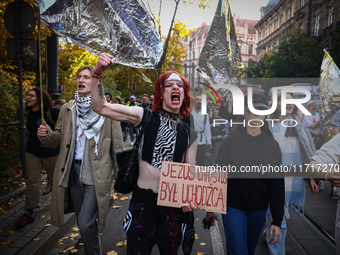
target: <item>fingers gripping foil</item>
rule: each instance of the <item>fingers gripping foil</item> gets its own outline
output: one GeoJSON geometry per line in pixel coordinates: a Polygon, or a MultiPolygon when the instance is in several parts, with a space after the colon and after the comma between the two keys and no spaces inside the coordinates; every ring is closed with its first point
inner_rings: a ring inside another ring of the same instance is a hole
{"type": "Polygon", "coordinates": [[[137,68],[154,68],[158,63],[163,51],[163,43],[152,19],[143,4],[140,0],[40,0],[39,5],[42,21],[60,36],[64,37],[95,55],[99,55],[99,53],[104,51],[112,54],[115,58],[117,63],[137,68]]]}

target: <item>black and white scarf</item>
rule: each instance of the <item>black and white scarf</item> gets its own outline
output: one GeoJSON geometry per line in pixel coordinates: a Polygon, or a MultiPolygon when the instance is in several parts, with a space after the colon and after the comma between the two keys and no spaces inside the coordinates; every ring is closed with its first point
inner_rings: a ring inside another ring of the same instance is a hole
{"type": "Polygon", "coordinates": [[[94,138],[95,142],[95,153],[98,157],[98,146],[100,135],[100,131],[105,119],[105,117],[100,115],[96,113],[92,110],[91,96],[85,97],[80,97],[80,96],[77,90],[75,93],[76,109],[79,120],[80,125],[78,126],[77,127],[77,132],[79,137],[83,132],[88,140],[89,139],[94,138]]]}

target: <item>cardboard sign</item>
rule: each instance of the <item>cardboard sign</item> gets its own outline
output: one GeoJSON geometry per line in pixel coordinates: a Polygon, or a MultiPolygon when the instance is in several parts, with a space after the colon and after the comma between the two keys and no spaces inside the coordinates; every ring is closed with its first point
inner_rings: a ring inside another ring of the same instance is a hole
{"type": "Polygon", "coordinates": [[[215,169],[210,167],[195,166],[188,164],[173,162],[167,162],[163,161],[162,164],[161,176],[159,185],[157,205],[173,207],[178,207],[187,206],[191,202],[200,209],[204,209],[210,212],[213,212],[226,214],[227,190],[227,172],[219,171],[215,171],[215,169]]]}

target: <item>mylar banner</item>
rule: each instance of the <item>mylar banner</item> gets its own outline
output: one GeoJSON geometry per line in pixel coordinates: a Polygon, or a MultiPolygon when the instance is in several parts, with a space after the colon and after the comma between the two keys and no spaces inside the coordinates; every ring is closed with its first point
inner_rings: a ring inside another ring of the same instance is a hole
{"type": "Polygon", "coordinates": [[[42,21],[48,25],[55,33],[72,41],[72,42],[85,49],[94,55],[99,55],[100,52],[106,52],[113,55],[117,63],[136,68],[154,68],[158,63],[162,55],[163,49],[163,43],[152,19],[143,4],[140,0],[40,0],[39,5],[42,21]]]}
{"type": "Polygon", "coordinates": [[[200,56],[198,67],[197,69],[204,78],[208,80],[212,79],[215,84],[215,79],[223,79],[227,83],[232,84],[234,79],[242,75],[244,71],[244,67],[241,62],[240,50],[239,50],[235,31],[235,27],[228,0],[219,0],[218,6],[209,32],[200,56]]]}
{"type": "Polygon", "coordinates": [[[323,135],[327,138],[329,136],[330,132],[331,125],[330,124],[336,112],[340,110],[340,71],[332,59],[328,52],[324,49],[325,53],[321,67],[320,79],[319,90],[320,88],[319,97],[319,110],[322,120],[323,131],[323,135]]]}

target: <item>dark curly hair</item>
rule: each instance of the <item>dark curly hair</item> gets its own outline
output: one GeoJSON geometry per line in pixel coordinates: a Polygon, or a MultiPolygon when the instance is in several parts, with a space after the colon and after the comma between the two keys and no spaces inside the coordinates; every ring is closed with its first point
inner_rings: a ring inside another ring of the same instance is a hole
{"type": "MultiPolygon", "coordinates": [[[[44,112],[48,111],[53,107],[53,103],[52,99],[46,90],[43,90],[43,107],[44,112]]],[[[39,106],[40,108],[41,100],[40,89],[38,88],[34,88],[29,91],[35,91],[36,95],[38,99],[39,106]]],[[[31,110],[29,106],[28,108],[26,105],[26,111],[30,111],[31,110]]]]}
{"type": "Polygon", "coordinates": [[[152,110],[157,113],[161,112],[162,106],[162,101],[161,97],[164,90],[164,84],[168,77],[173,73],[177,74],[182,80],[184,84],[184,99],[180,108],[180,115],[182,119],[183,119],[190,115],[190,86],[188,81],[181,75],[178,72],[174,71],[168,71],[164,73],[158,78],[158,79],[155,85],[154,92],[154,101],[152,106],[152,110]]]}

